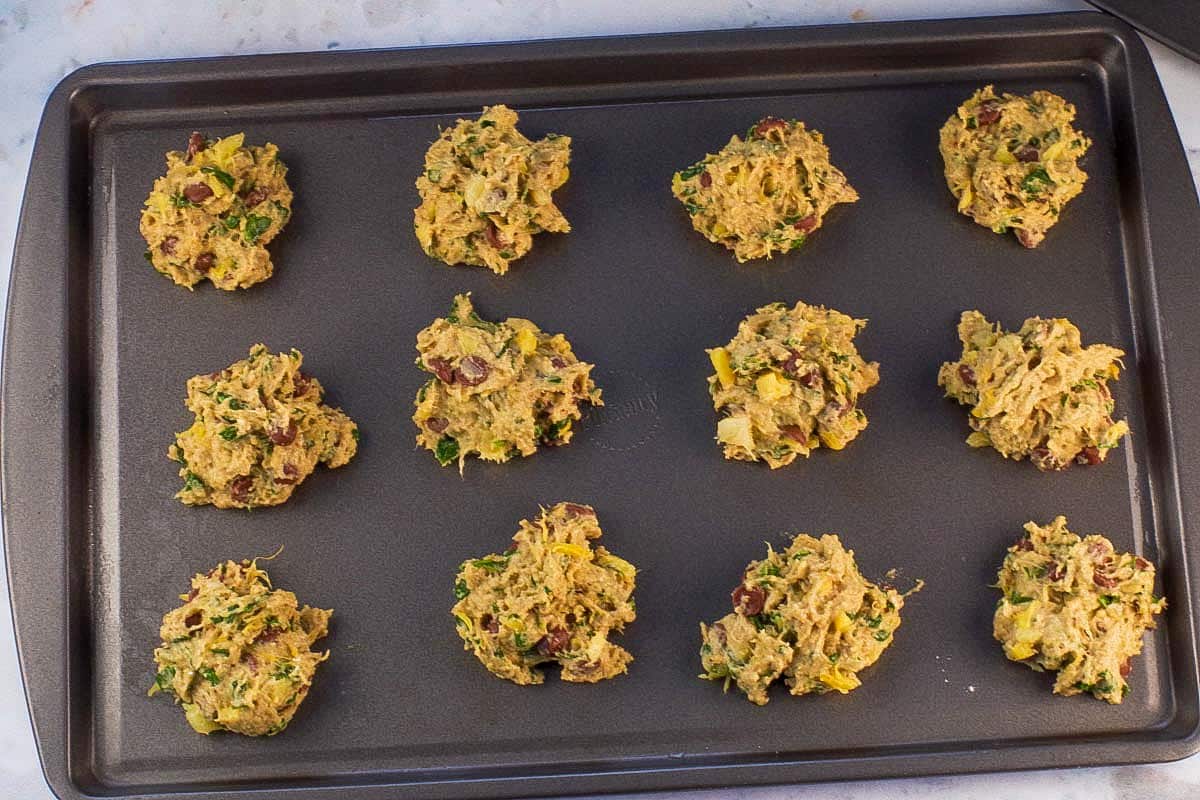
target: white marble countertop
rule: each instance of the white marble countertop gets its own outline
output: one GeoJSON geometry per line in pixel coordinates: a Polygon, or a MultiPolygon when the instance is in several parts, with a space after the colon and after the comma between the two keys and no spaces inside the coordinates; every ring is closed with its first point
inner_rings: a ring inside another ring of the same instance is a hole
{"type": "MultiPolygon", "coordinates": [[[[5,295],[19,207],[38,119],[47,96],[59,79],[76,67],[93,62],[212,55],[338,49],[763,26],[798,25],[1087,9],[1079,0],[651,0],[345,0],[336,4],[293,0],[216,0],[166,3],[145,0],[0,0],[0,288],[5,295]]],[[[798,798],[972,798],[998,794],[1007,800],[1071,798],[1102,800],[1151,797],[1168,800],[1200,797],[1200,755],[1174,764],[692,793],[644,796],[696,800],[792,800],[798,798]]],[[[4,576],[0,577],[0,709],[0,798],[40,800],[51,797],[39,770],[18,672],[4,576]]],[[[1151,48],[1187,151],[1194,178],[1200,187],[1200,66],[1152,42],[1151,48]]]]}

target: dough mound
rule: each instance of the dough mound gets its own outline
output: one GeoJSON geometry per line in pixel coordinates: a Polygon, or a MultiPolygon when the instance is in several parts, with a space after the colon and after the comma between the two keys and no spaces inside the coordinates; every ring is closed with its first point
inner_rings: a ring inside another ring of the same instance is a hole
{"type": "Polygon", "coordinates": [[[451,610],[466,650],[472,651],[491,673],[521,685],[542,684],[545,675],[534,667],[551,661],[560,664],[563,681],[592,683],[625,673],[632,654],[607,639],[612,632],[620,633],[636,616],[632,595],[635,585],[636,567],[599,546],[591,547],[588,541],[602,536],[594,509],[586,505],[563,502],[542,511],[534,521],[522,520],[510,550],[462,563],[453,591],[458,601],[451,610]]]}
{"type": "Polygon", "coordinates": [[[418,391],[413,419],[418,429],[417,444],[431,451],[442,466],[457,462],[461,471],[468,455],[475,454],[488,461],[505,462],[517,455],[527,456],[536,452],[538,444],[561,445],[571,441],[573,421],[581,419],[581,403],[602,406],[601,393],[589,376],[594,365],[577,360],[563,334],[548,335],[527,319],[511,318],[497,324],[481,319],[476,313],[468,294],[455,296],[450,312],[418,333],[416,366],[435,375],[418,391]]]}
{"type": "Polygon", "coordinates": [[[1034,248],[1043,240],[1049,228],[1056,223],[1065,205],[1082,191],[1087,175],[1077,164],[1092,142],[1071,125],[1076,115],[1075,107],[1058,95],[1039,90],[1026,97],[1006,93],[998,98],[989,84],[961,105],[941,129],[939,148],[944,161],[945,177],[950,191],[958,200],[958,210],[998,234],[1012,230],[1023,247],[1034,248]]]}
{"type": "Polygon", "coordinates": [[[256,560],[226,561],[206,573],[193,576],[189,594],[179,596],[185,603],[164,616],[160,632],[162,643],[154,652],[157,671],[150,695],[163,691],[171,693],[182,706],[189,724],[200,734],[226,730],[251,736],[274,735],[286,728],[309,691],[317,665],[328,658],[328,654],[311,651],[312,644],[326,635],[332,611],[299,606],[294,593],[273,588],[266,572],[257,566],[256,560]]]}
{"type": "Polygon", "coordinates": [[[767,117],[750,127],[744,140],[736,134],[722,150],[673,175],[672,192],[687,208],[694,228],[711,241],[733,250],[739,262],[797,249],[822,224],[824,216],[835,204],[857,202],[858,196],[842,172],[830,163],[828,149],[820,132],[805,129],[804,122],[767,117]]]}
{"type": "Polygon", "coordinates": [[[782,675],[792,695],[836,691],[845,694],[861,685],[857,673],[873,664],[891,643],[905,598],[893,588],[876,586],[859,573],[852,551],[844,549],[837,536],[829,533],[819,539],[800,533],[782,554],[768,546],[767,558],[749,563],[741,583],[732,591],[733,612],[710,626],[701,623],[701,660],[706,680],[723,680],[727,691],[731,682],[757,705],[767,704],[769,686],[782,675]]]}
{"type": "Polygon", "coordinates": [[[156,180],[142,212],[140,228],[148,246],[146,257],[157,271],[169,277],[177,284],[191,288],[205,278],[224,291],[245,288],[271,277],[274,268],[265,247],[290,220],[293,194],[286,181],[287,168],[279,158],[277,146],[269,143],[262,147],[245,147],[243,132],[217,140],[207,140],[199,133],[191,134],[187,152],[173,151],[166,153],[167,173],[156,180]]]}
{"type": "Polygon", "coordinates": [[[764,306],[741,322],[736,336],[725,346],[706,351],[716,372],[707,379],[715,410],[723,414],[717,426],[717,438],[728,460],[765,461],[774,469],[791,463],[799,455],[807,456],[821,445],[839,451],[867,427],[867,416],[857,406],[860,397],[879,382],[878,363],[863,360],[852,340],[867,323],[830,309],[798,302],[791,310],[783,302],[764,306]]]}
{"type": "Polygon", "coordinates": [[[571,226],[551,198],[551,193],[563,185],[569,177],[570,137],[552,134],[534,143],[516,129],[518,114],[503,105],[485,107],[479,120],[459,120],[455,127],[443,130],[426,154],[424,172],[415,183],[422,201],[415,211],[415,233],[425,253],[450,265],[462,264],[485,266],[500,275],[506,273],[511,262],[531,251],[533,235],[544,231],[568,233],[571,226]]]}
{"type": "Polygon", "coordinates": [[[1027,535],[1010,547],[999,571],[997,584],[1002,594],[994,616],[994,636],[1010,660],[1022,662],[1033,669],[1058,671],[1053,692],[1068,696],[1085,692],[1113,704],[1119,704],[1130,690],[1126,679],[1131,670],[1131,659],[1141,652],[1143,632],[1156,626],[1154,617],[1165,609],[1166,601],[1152,594],[1156,570],[1148,560],[1130,553],[1116,553],[1110,540],[1098,534],[1081,538],[1068,530],[1066,518],[1060,515],[1047,527],[1029,521],[1024,527],[1027,535]]]}
{"type": "Polygon", "coordinates": [[[181,464],[179,474],[185,485],[175,496],[187,505],[213,504],[219,508],[249,508],[282,504],[320,462],[333,469],[345,465],[356,454],[359,432],[354,422],[339,409],[322,404],[324,390],[319,382],[301,371],[303,357],[298,349],[272,356],[263,344],[252,346],[248,357],[221,371],[189,378],[187,385],[187,407],[196,415],[192,427],[178,434],[167,456],[181,464]]]}
{"type": "Polygon", "coordinates": [[[979,311],[964,311],[957,329],[964,348],[960,361],[943,363],[937,381],[949,397],[970,408],[969,423],[973,431],[966,440],[972,447],[992,446],[1005,457],[1017,460],[1027,457],[1042,471],[1062,470],[1074,462],[1093,466],[1104,461],[1130,428],[1125,421],[1113,421],[1114,402],[1106,383],[1119,377],[1121,350],[1101,343],[1082,347],[1080,331],[1067,319],[1028,318],[1017,333],[1005,332],[988,321],[979,311]]]}

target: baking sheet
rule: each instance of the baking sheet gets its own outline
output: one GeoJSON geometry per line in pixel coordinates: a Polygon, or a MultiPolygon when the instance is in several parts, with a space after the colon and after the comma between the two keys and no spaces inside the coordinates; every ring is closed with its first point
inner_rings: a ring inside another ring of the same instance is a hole
{"type": "Polygon", "coordinates": [[[1197,437],[1188,427],[1200,363],[1186,325],[1200,290],[1187,268],[1200,214],[1165,101],[1143,47],[1128,27],[1090,13],[1047,16],[99,66],[74,74],[52,96],[38,137],[18,241],[6,336],[2,415],[6,543],[23,671],[47,776],[59,796],[285,797],[303,786],[314,797],[487,797],[808,780],[1171,759],[1196,751],[1195,552],[1186,552],[1197,437]],[[503,549],[518,520],[559,499],[594,504],[610,549],[639,566],[638,619],[621,639],[637,658],[627,676],[595,686],[518,687],[492,678],[461,646],[448,613],[454,572],[461,559],[503,549]],[[698,679],[698,622],[722,616],[744,564],[795,531],[840,533],[870,577],[892,567],[929,585],[907,605],[895,643],[850,696],[791,698],[779,690],[765,709],[698,679]],[[331,652],[292,727],[274,739],[194,735],[169,701],[145,699],[159,620],[194,573],[223,559],[272,554],[271,577],[310,604],[334,607],[331,652]],[[1006,661],[990,635],[995,569],[1023,522],[1059,514],[1157,562],[1171,608],[1136,665],[1132,694],[1122,706],[1050,696],[1050,679],[1006,661]],[[462,478],[412,446],[411,400],[426,376],[411,365],[416,332],[469,289],[484,317],[525,316],[568,336],[606,394],[570,445],[499,467],[471,460],[462,478]],[[957,314],[973,306],[1013,328],[1027,315],[1063,315],[1129,354],[1115,396],[1134,433],[1102,468],[1050,475],[965,447],[965,414],[936,388],[937,365],[957,355],[957,314]],[[852,446],[775,471],[719,458],[702,349],[728,341],[741,318],[761,304],[799,299],[871,319],[859,348],[881,364],[882,382],[862,403],[872,424],[852,446]],[[186,377],[230,364],[258,340],[277,350],[294,346],[364,433],[351,465],[315,474],[284,507],[246,513],[180,506],[166,446],[190,421],[183,404],[186,377]],[[412,183],[438,127],[501,100],[519,109],[524,133],[573,136],[572,180],[556,195],[575,231],[542,237],[506,277],[429,261],[411,235],[412,183]],[[271,247],[277,275],[249,292],[183,291],[146,267],[136,217],[163,158],[195,129],[278,143],[297,194],[293,221],[271,247]],[[1044,88],[1070,97],[1095,144],[1083,164],[1091,180],[1040,249],[1028,251],[954,213],[935,144],[939,125],[975,87],[991,81],[1007,92],[1044,88]],[[696,234],[669,190],[670,176],[766,114],[802,119],[823,133],[862,201],[835,210],[819,233],[794,256],[743,266],[696,234]]]}
{"type": "Polygon", "coordinates": [[[1147,34],[1195,61],[1200,62],[1200,10],[1192,0],[1154,0],[1150,3],[1143,0],[1096,0],[1093,4],[1125,20],[1147,34]]]}

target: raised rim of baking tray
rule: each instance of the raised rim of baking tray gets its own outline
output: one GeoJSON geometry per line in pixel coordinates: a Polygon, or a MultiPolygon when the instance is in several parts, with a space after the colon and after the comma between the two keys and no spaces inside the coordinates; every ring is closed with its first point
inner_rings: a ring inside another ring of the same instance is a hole
{"type": "MultiPolygon", "coordinates": [[[[1138,345],[1144,381],[1168,403],[1163,416],[1147,423],[1169,443],[1155,519],[1175,559],[1163,569],[1173,577],[1170,648],[1174,703],[1169,720],[1155,728],[1090,739],[1025,740],[1004,748],[988,742],[952,741],[933,746],[813,754],[768,753],[732,761],[717,755],[624,762],[600,759],[563,771],[498,771],[486,776],[333,775],[302,783],[240,786],[136,796],[194,798],[289,797],[302,788],[309,798],[466,797],[563,794],[789,782],[1161,761],[1182,758],[1200,749],[1196,602],[1200,547],[1185,548],[1185,534],[1198,524],[1194,487],[1200,483],[1200,340],[1189,325],[1200,302],[1200,271],[1195,270],[1200,210],[1175,127],[1148,53],[1132,28],[1103,14],[1071,14],[692,33],[501,44],[100,65],[83,68],[64,79],[48,100],[35,145],[16,244],[4,342],[0,427],[6,555],[20,662],[42,764],[51,787],[62,798],[122,795],[89,775],[90,680],[89,593],[93,564],[89,538],[88,462],[79,446],[94,434],[87,393],[91,361],[87,269],[89,254],[89,133],[97,121],[141,90],[156,103],[202,104],[217,84],[228,102],[257,100],[271,81],[290,80],[289,93],[277,101],[281,113],[300,104],[343,113],[351,99],[355,114],[372,107],[373,76],[406,72],[428,76],[438,69],[494,67],[499,81],[534,66],[581,82],[602,82],[606,69],[629,57],[678,58],[681,64],[707,63],[727,75],[752,78],[757,58],[779,49],[803,50],[805,62],[835,85],[896,69],[927,78],[931,67],[970,65],[978,52],[1003,65],[1056,60],[1057,52],[1094,62],[1120,108],[1117,136],[1137,151],[1136,163],[1123,165],[1141,215],[1126,251],[1137,259],[1144,304],[1151,310],[1138,345]]],[[[604,98],[637,99],[636,90],[608,84],[604,98]]],[[[451,75],[441,88],[457,88],[451,75]]]]}

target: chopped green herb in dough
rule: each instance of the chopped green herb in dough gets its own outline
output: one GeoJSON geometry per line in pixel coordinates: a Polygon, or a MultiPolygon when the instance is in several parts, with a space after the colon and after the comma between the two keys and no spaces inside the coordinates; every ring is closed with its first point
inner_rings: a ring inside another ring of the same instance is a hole
{"type": "Polygon", "coordinates": [[[791,309],[782,302],[764,306],[741,322],[736,336],[727,345],[706,351],[716,372],[708,378],[709,391],[718,412],[717,437],[727,459],[767,462],[773,469],[787,464],[821,446],[840,451],[868,425],[866,415],[858,406],[859,398],[879,382],[879,364],[862,359],[853,340],[867,323],[831,309],[799,302],[791,309]]]}
{"type": "Polygon", "coordinates": [[[190,592],[179,597],[185,604],[165,614],[160,631],[162,643],[155,651],[156,675],[148,694],[168,692],[182,705],[189,724],[201,734],[225,730],[252,736],[273,735],[285,729],[308,693],[318,664],[328,658],[328,652],[314,652],[311,645],[326,635],[332,611],[299,606],[293,592],[273,588],[267,573],[258,567],[255,559],[238,562],[228,561],[192,578],[190,592]]]}
{"type": "Polygon", "coordinates": [[[563,334],[547,334],[527,319],[510,318],[496,324],[478,317],[469,295],[457,295],[447,316],[436,320],[417,335],[418,366],[433,375],[418,391],[413,419],[418,429],[417,444],[431,451],[443,467],[457,462],[461,470],[467,457],[473,454],[488,461],[505,462],[517,455],[532,455],[540,444],[554,446],[568,443],[573,435],[573,422],[582,418],[581,404],[602,405],[601,394],[589,375],[594,365],[578,360],[563,334]]]}
{"type": "Polygon", "coordinates": [[[1007,332],[989,322],[979,311],[964,311],[957,329],[964,348],[960,360],[942,364],[937,380],[948,396],[971,409],[967,419],[973,431],[966,440],[973,447],[991,446],[1007,458],[1018,460],[1028,457],[1041,471],[1061,470],[1075,463],[1090,465],[1102,463],[1130,430],[1126,422],[1112,419],[1115,406],[1107,382],[1119,378],[1121,350],[1101,343],[1082,347],[1080,330],[1067,319],[1028,318],[1017,333],[1007,332]]]}
{"type": "MultiPolygon", "coordinates": [[[[727,690],[732,683],[757,705],[767,704],[769,686],[781,677],[793,695],[834,691],[844,694],[862,685],[857,673],[873,664],[891,643],[905,598],[893,588],[876,586],[861,575],[850,550],[845,550],[836,535],[826,534],[819,539],[799,533],[783,553],[769,547],[765,560],[751,562],[731,596],[734,611],[711,625],[701,624],[701,660],[705,679],[723,681],[727,690]]],[[[922,588],[920,581],[909,594],[922,588]]]]}
{"type": "Polygon", "coordinates": [[[301,371],[303,356],[298,350],[272,355],[263,344],[252,346],[248,357],[221,371],[189,378],[187,386],[187,407],[196,416],[192,426],[178,435],[167,456],[181,464],[179,474],[185,484],[176,497],[188,505],[212,504],[220,508],[269,506],[284,503],[320,462],[333,469],[347,464],[357,451],[357,425],[338,408],[331,408],[322,402],[324,390],[319,381],[301,371]]]}
{"type": "Polygon", "coordinates": [[[711,241],[732,249],[739,262],[798,249],[821,224],[826,214],[835,204],[856,202],[858,194],[849,184],[844,174],[830,163],[829,151],[820,132],[806,129],[804,122],[765,117],[748,130],[745,139],[735,134],[722,150],[673,175],[672,192],[683,204],[695,229],[711,241]]]}
{"type": "Polygon", "coordinates": [[[199,133],[191,133],[186,151],[167,152],[167,174],[156,180],[141,215],[141,231],[148,245],[147,258],[155,269],[178,284],[189,288],[206,279],[225,291],[247,287],[271,277],[273,265],[265,247],[285,226],[290,217],[293,194],[286,180],[287,171],[274,144],[246,147],[243,133],[208,141],[199,133]]]}
{"type": "Polygon", "coordinates": [[[994,616],[994,638],[1002,644],[1007,657],[1038,670],[1057,671],[1054,693],[1068,696],[1086,692],[1115,705],[1128,694],[1132,659],[1142,651],[1143,632],[1156,626],[1154,617],[1165,609],[1166,601],[1153,595],[1155,568],[1148,560],[1130,553],[1117,553],[1109,540],[1098,533],[1082,538],[1068,530],[1066,517],[1058,516],[1049,526],[1025,523],[1026,535],[1009,548],[998,575],[997,587],[1002,594],[994,616]]]}
{"type": "Polygon", "coordinates": [[[1073,105],[1053,93],[1038,90],[1026,97],[1006,93],[998,97],[989,84],[963,103],[941,128],[940,145],[948,187],[958,201],[958,210],[998,234],[1012,230],[1024,247],[1035,248],[1058,219],[1066,204],[1081,192],[1088,175],[1077,164],[1092,142],[1071,125],[1077,113],[1073,105]]]}
{"type": "Polygon", "coordinates": [[[533,235],[545,231],[567,233],[571,227],[550,196],[569,178],[570,137],[551,134],[539,141],[530,141],[516,129],[518,114],[502,104],[484,108],[479,120],[461,120],[452,128],[444,129],[425,155],[425,170],[415,182],[422,202],[415,212],[415,233],[425,253],[446,263],[485,266],[498,274],[506,273],[511,262],[530,252],[533,235]]]}
{"type": "Polygon", "coordinates": [[[592,547],[589,541],[602,536],[595,512],[589,505],[561,503],[542,511],[534,521],[522,520],[509,551],[463,562],[453,587],[457,602],[451,611],[464,644],[492,674],[522,685],[541,684],[545,677],[537,665],[554,662],[561,665],[561,679],[571,682],[593,683],[625,673],[632,654],[608,640],[611,633],[620,633],[636,616],[632,595],[635,585],[636,567],[599,546],[592,547]]]}

